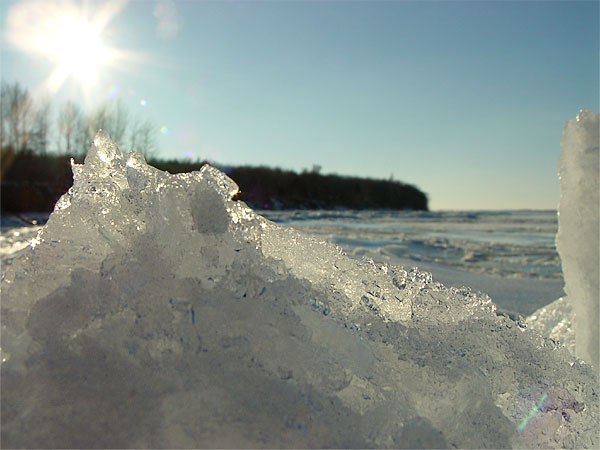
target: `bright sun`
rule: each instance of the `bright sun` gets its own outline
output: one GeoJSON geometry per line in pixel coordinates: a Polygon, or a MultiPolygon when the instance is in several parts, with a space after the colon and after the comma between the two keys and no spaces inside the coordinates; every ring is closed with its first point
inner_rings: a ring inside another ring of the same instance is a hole
{"type": "Polygon", "coordinates": [[[46,53],[56,64],[55,70],[62,76],[74,76],[82,83],[95,83],[98,72],[102,67],[110,62],[109,52],[103,43],[101,35],[102,30],[94,24],[90,23],[79,17],[70,14],[59,19],[48,32],[46,37],[41,43],[46,53]]]}
{"type": "MultiPolygon", "coordinates": [[[[103,2],[101,10],[90,18],[89,8],[70,2],[46,0],[20,1],[9,9],[7,16],[7,36],[11,43],[22,51],[35,56],[40,56],[50,61],[52,65],[50,73],[40,88],[54,93],[70,79],[78,82],[85,95],[94,87],[103,68],[110,65],[116,65],[117,60],[122,59],[124,52],[108,47],[103,41],[103,33],[108,23],[125,5],[124,1],[103,2]]],[[[85,2],[84,6],[90,6],[85,2]]]]}

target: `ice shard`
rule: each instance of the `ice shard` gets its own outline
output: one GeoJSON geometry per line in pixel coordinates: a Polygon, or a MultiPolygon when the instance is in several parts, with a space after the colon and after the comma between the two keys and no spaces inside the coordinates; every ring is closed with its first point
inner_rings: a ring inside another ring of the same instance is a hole
{"type": "Polygon", "coordinates": [[[559,205],[559,227],[556,243],[561,259],[565,282],[565,291],[567,295],[538,310],[527,319],[528,324],[535,330],[560,342],[574,354],[595,366],[597,376],[600,370],[599,359],[600,355],[599,304],[600,300],[599,283],[600,221],[599,214],[600,204],[598,180],[600,176],[599,157],[599,115],[591,111],[581,110],[577,117],[566,123],[561,144],[561,154],[559,162],[559,173],[561,193],[559,205]]]}
{"type": "Polygon", "coordinates": [[[122,154],[105,133],[98,133],[83,165],[73,164],[74,186],[59,200],[51,217],[30,245],[2,269],[1,342],[2,446],[7,447],[131,448],[278,447],[508,448],[598,447],[598,380],[589,366],[576,360],[568,351],[499,312],[487,295],[442,286],[424,272],[351,259],[336,247],[267,221],[234,198],[238,187],[226,175],[207,165],[200,172],[172,175],[148,166],[140,154],[122,154]]]}
{"type": "Polygon", "coordinates": [[[600,152],[599,135],[599,115],[591,111],[582,109],[576,118],[567,122],[563,134],[559,167],[561,194],[559,206],[559,230],[557,236],[557,246],[562,262],[567,300],[573,308],[574,316],[575,350],[577,355],[592,364],[599,374],[600,340],[600,293],[599,289],[600,219],[599,215],[600,203],[600,190],[599,181],[600,173],[599,156],[600,152]]]}

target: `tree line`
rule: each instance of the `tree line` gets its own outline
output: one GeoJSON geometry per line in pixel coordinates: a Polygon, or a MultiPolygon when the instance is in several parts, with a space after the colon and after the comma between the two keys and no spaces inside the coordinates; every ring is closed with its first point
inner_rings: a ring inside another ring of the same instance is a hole
{"type": "MultiPolygon", "coordinates": [[[[98,129],[105,129],[123,152],[136,151],[143,153],[149,164],[159,169],[173,173],[188,172],[200,169],[203,163],[184,160],[164,160],[156,157],[156,135],[159,131],[151,122],[132,117],[123,105],[117,101],[103,104],[87,115],[75,103],[67,102],[60,106],[54,120],[50,103],[44,99],[35,99],[17,83],[1,83],[1,159],[0,163],[1,205],[2,212],[38,212],[51,211],[59,198],[73,183],[69,161],[72,156],[81,163],[98,129]]],[[[338,207],[356,209],[401,209],[428,210],[428,197],[416,187],[393,180],[377,180],[345,176],[320,174],[321,166],[315,165],[311,171],[296,172],[266,167],[230,167],[225,171],[240,187],[239,198],[255,209],[328,209],[338,207]]]]}
{"type": "Polygon", "coordinates": [[[158,129],[151,121],[132,115],[120,101],[105,102],[87,114],[79,106],[69,101],[59,106],[55,115],[47,98],[35,98],[17,82],[9,83],[3,81],[0,90],[1,118],[0,141],[3,153],[21,154],[27,152],[43,156],[49,152],[81,158],[87,152],[98,129],[104,129],[122,150],[129,151],[138,151],[148,157],[156,153],[158,129]]]}
{"type": "MultiPolygon", "coordinates": [[[[399,181],[363,178],[330,174],[324,175],[320,173],[321,166],[315,165],[310,171],[306,170],[300,173],[279,168],[243,166],[220,168],[239,185],[240,191],[235,198],[245,202],[254,209],[333,209],[338,208],[361,209],[428,210],[428,196],[416,187],[399,181]]],[[[147,162],[158,169],[172,173],[181,173],[199,169],[203,163],[194,163],[187,161],[152,159],[147,162]]]]}

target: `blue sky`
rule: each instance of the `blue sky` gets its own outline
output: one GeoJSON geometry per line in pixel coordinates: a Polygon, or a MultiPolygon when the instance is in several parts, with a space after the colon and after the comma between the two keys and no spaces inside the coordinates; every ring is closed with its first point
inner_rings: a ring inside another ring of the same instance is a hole
{"type": "MultiPolygon", "coordinates": [[[[58,91],[49,94],[58,103],[70,98],[89,108],[109,99],[119,98],[136,113],[171,131],[159,136],[160,156],[183,158],[191,156],[226,164],[267,165],[296,170],[322,165],[322,172],[395,179],[414,184],[429,195],[431,209],[551,209],[557,206],[559,191],[556,167],[563,124],[582,108],[599,110],[599,2],[370,2],[200,1],[170,2],[162,0],[122,3],[101,33],[105,44],[132,54],[115,67],[98,68],[96,83],[86,85],[89,98],[85,103],[80,84],[70,77],[58,91]]],[[[43,55],[24,52],[3,37],[1,51],[1,73],[4,81],[19,81],[33,91],[42,84],[54,62],[43,55]]],[[[6,16],[13,7],[31,2],[3,2],[1,6],[3,32],[8,28],[6,16]]],[[[105,2],[89,2],[85,8],[90,18],[98,14],[105,2]]]]}

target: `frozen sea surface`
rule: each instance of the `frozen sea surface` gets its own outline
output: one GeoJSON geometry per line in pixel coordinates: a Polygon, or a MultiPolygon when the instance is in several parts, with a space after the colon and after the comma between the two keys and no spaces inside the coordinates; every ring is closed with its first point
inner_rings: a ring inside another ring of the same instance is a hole
{"type": "Polygon", "coordinates": [[[147,166],[141,154],[122,154],[105,133],[98,133],[83,165],[73,165],[74,185],[57,203],[54,213],[23,250],[6,256],[2,277],[1,438],[4,447],[131,448],[269,447],[436,448],[598,448],[598,381],[592,369],[554,341],[531,330],[522,320],[500,312],[487,295],[434,282],[429,273],[347,256],[342,249],[266,219],[232,198],[238,187],[226,175],[209,166],[189,174],[170,175],[147,166]]]}

